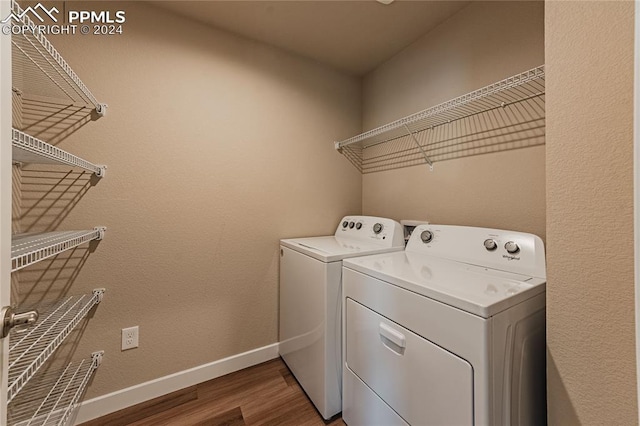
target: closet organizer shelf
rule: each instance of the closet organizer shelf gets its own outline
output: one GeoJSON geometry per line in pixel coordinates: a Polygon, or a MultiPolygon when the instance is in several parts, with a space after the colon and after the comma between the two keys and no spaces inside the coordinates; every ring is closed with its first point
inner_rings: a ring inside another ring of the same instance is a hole
{"type": "Polygon", "coordinates": [[[102,240],[107,227],[97,227],[91,230],[73,231],[60,231],[32,234],[19,234],[12,237],[11,259],[12,265],[12,272],[16,271],[45,259],[76,247],[82,244],[95,240],[102,240]]]}
{"type": "MultiPolygon", "coordinates": [[[[363,173],[378,171],[380,161],[397,159],[408,154],[421,157],[421,162],[431,165],[434,160],[429,155],[436,149],[449,148],[450,151],[456,149],[456,145],[469,144],[475,140],[491,137],[510,135],[514,132],[519,133],[535,130],[544,129],[545,70],[542,65],[424,110],[339,142],[334,143],[335,149],[342,153],[363,173]],[[389,148],[383,150],[379,145],[405,138],[407,143],[404,149],[389,148]],[[455,124],[462,120],[468,120],[456,130],[436,132],[437,128],[455,124]],[[375,150],[375,154],[367,155],[367,150],[375,150]],[[481,119],[475,117],[485,114],[481,119]]],[[[381,167],[386,169],[395,167],[381,167]]]]}
{"type": "Polygon", "coordinates": [[[39,369],[63,342],[66,338],[95,305],[101,302],[105,289],[95,289],[92,294],[77,296],[70,296],[51,305],[40,312],[40,319],[33,327],[22,330],[13,330],[10,335],[9,348],[8,402],[11,402],[14,398],[34,376],[39,369]]]}
{"type": "Polygon", "coordinates": [[[8,426],[60,426],[65,425],[73,419],[74,411],[78,408],[80,400],[92,375],[101,363],[103,352],[94,352],[90,359],[86,359],[76,362],[69,363],[63,370],[39,374],[25,389],[8,407],[8,426]]]}
{"type": "MultiPolygon", "coordinates": [[[[42,76],[53,85],[58,93],[62,93],[75,103],[81,103],[92,106],[98,115],[103,116],[106,112],[107,104],[101,104],[45,36],[41,31],[22,31],[12,36],[13,53],[14,63],[20,63],[42,76]]],[[[12,16],[11,25],[26,26],[32,28],[37,26],[29,17],[15,0],[11,1],[12,16]]]]}
{"type": "MultiPolygon", "coordinates": [[[[102,298],[104,289],[97,289],[90,295],[69,297],[40,311],[40,319],[31,329],[17,329],[10,332],[7,375],[8,389],[7,425],[65,425],[73,421],[73,415],[94,371],[101,362],[102,352],[93,353],[91,359],[69,364],[63,371],[54,371],[45,364],[73,330],[102,298]]],[[[107,105],[99,102],[93,94],[46,37],[40,31],[11,31],[13,108],[20,113],[13,116],[17,123],[23,123],[23,111],[27,108],[38,108],[48,111],[61,105],[78,116],[85,114],[82,119],[87,120],[105,115],[107,105]]],[[[90,230],[13,235],[11,251],[11,268],[13,272],[88,242],[102,239],[106,228],[98,227],[90,230]]],[[[18,162],[66,165],[90,171],[100,177],[104,176],[107,167],[96,165],[14,128],[12,135],[13,160],[18,162]]],[[[54,19],[63,15],[57,10],[38,4],[23,10],[15,0],[11,0],[10,25],[31,28],[38,27],[28,15],[54,19]]],[[[25,115],[24,125],[29,120],[25,115]]]]}
{"type": "Polygon", "coordinates": [[[106,166],[102,165],[96,165],[83,159],[18,130],[13,129],[12,134],[13,161],[29,163],[65,165],[84,169],[93,173],[99,177],[104,177],[106,170],[106,166]]]}

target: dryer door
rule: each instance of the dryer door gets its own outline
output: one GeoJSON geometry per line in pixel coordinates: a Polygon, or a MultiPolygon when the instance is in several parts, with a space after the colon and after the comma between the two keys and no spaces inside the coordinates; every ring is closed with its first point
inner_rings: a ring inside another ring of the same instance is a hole
{"type": "Polygon", "coordinates": [[[414,425],[434,424],[441,425],[473,425],[473,371],[471,365],[464,360],[356,302],[347,298],[346,317],[346,366],[408,423],[414,425]]]}

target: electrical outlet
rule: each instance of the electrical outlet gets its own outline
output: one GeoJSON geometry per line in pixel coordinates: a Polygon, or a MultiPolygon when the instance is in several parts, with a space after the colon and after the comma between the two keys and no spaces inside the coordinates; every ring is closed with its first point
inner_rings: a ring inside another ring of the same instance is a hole
{"type": "Polygon", "coordinates": [[[123,351],[126,350],[136,348],[139,346],[139,329],[138,325],[133,327],[125,328],[122,329],[122,344],[121,348],[123,351]]]}

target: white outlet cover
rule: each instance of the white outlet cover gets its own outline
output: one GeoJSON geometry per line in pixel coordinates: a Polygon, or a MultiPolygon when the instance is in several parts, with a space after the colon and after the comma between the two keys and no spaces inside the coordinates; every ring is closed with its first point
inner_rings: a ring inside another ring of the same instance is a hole
{"type": "Polygon", "coordinates": [[[139,326],[135,326],[133,327],[123,328],[122,331],[122,336],[121,334],[122,339],[121,350],[127,350],[139,347],[139,326]]]}

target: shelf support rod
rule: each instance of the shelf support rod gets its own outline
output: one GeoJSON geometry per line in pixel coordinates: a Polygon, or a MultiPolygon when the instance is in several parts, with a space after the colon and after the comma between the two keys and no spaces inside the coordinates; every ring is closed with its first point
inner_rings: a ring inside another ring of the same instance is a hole
{"type": "Polygon", "coordinates": [[[429,170],[433,172],[433,164],[431,160],[429,158],[425,151],[416,138],[413,132],[411,132],[411,131],[405,123],[404,125],[403,125],[407,132],[411,137],[412,139],[423,155],[425,160],[429,166],[429,170]]]}

